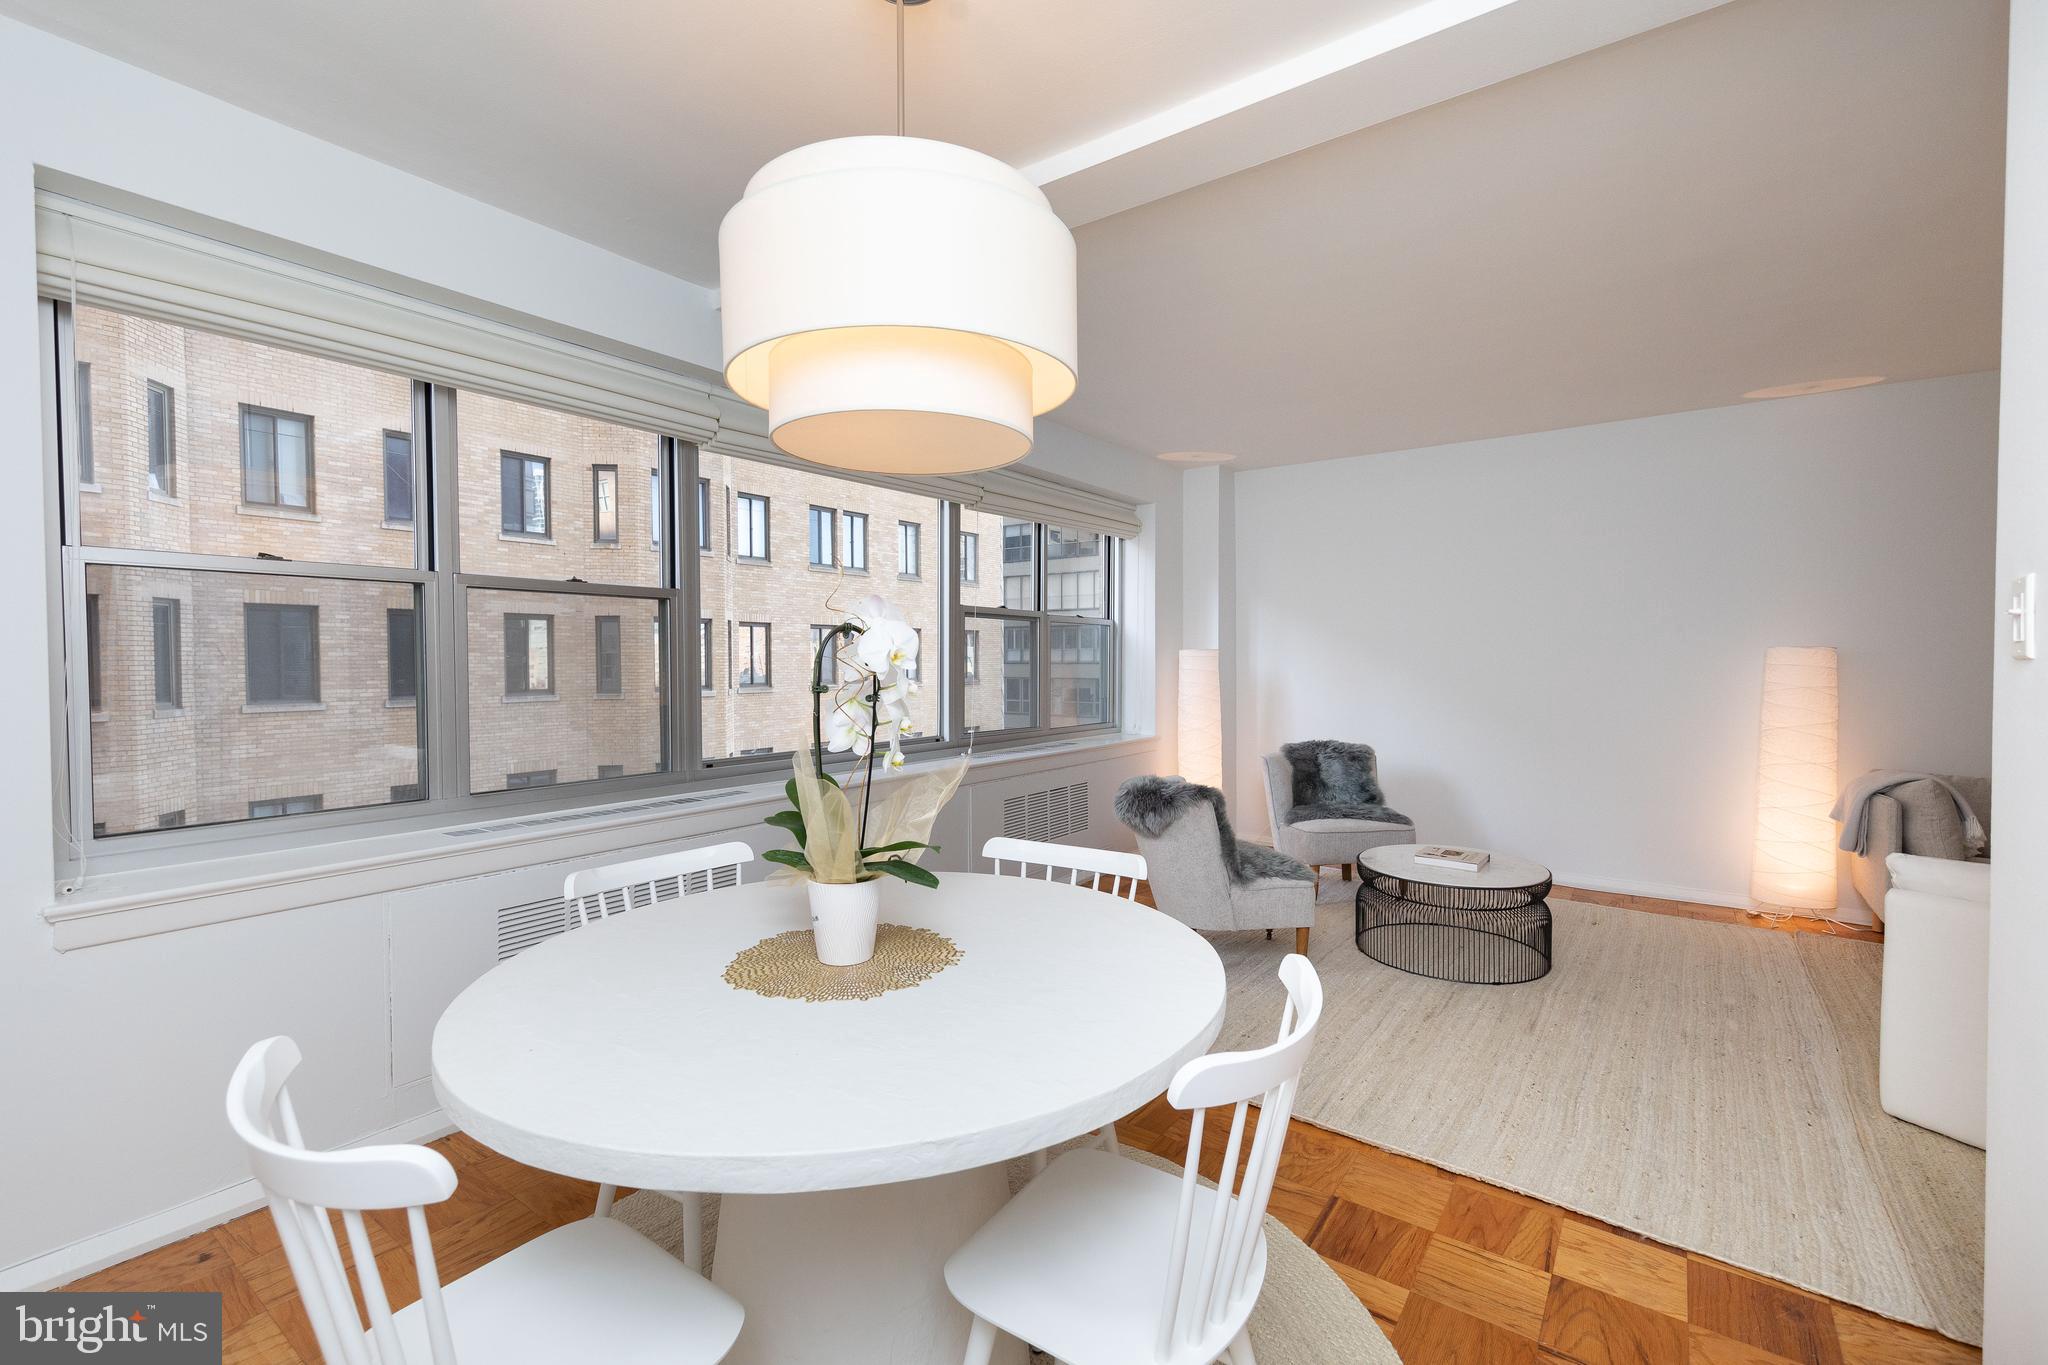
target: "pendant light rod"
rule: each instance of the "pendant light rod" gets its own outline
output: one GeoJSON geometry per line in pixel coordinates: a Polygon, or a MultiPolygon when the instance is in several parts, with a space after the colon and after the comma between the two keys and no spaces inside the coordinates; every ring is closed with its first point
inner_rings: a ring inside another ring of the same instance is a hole
{"type": "Polygon", "coordinates": [[[905,110],[905,12],[908,6],[901,0],[896,0],[896,75],[897,79],[896,124],[896,134],[900,137],[904,136],[906,127],[905,110]]]}

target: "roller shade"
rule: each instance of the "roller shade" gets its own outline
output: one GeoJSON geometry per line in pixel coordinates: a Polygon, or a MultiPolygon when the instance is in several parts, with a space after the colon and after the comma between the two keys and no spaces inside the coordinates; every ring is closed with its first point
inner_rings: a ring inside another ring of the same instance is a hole
{"type": "Polygon", "coordinates": [[[175,322],[690,439],[707,450],[947,500],[987,512],[1131,538],[1141,527],[1129,502],[1046,477],[1022,466],[964,476],[912,478],[823,469],[778,451],[767,436],[767,415],[718,387],[658,368],[41,189],[36,196],[38,288],[43,295],[175,322]]]}

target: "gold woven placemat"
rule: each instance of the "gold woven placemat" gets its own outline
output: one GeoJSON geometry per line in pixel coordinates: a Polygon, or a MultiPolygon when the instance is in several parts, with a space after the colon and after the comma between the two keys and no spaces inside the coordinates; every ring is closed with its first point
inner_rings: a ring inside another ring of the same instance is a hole
{"type": "Polygon", "coordinates": [[[866,962],[850,966],[832,966],[819,962],[811,930],[792,930],[772,936],[738,953],[722,976],[733,987],[769,997],[817,1002],[873,999],[889,991],[915,987],[961,959],[963,953],[951,939],[927,929],[884,923],[878,925],[873,956],[866,962]]]}

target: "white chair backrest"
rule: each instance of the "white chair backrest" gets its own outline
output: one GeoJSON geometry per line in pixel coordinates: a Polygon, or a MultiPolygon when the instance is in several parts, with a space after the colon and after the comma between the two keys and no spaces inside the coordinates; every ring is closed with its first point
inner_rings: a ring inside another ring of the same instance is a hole
{"type": "Polygon", "coordinates": [[[1260,1050],[1208,1055],[1185,1064],[1167,1089],[1168,1102],[1193,1114],[1159,1333],[1159,1355],[1164,1357],[1232,1314],[1252,1288],[1249,1279],[1300,1076],[1320,1020],[1324,996],[1319,977],[1307,957],[1289,953],[1278,970],[1288,996],[1276,1043],[1260,1050]],[[1192,1229],[1206,1109],[1234,1103],[1233,1119],[1199,1263],[1191,1257],[1192,1229]],[[1251,1099],[1261,1099],[1261,1111],[1254,1139],[1239,1176],[1239,1157],[1251,1099]]]}
{"type": "Polygon", "coordinates": [[[735,841],[697,849],[691,849],[574,872],[565,880],[564,895],[571,929],[615,913],[669,899],[739,885],[741,866],[754,860],[754,853],[747,844],[735,841]]]}
{"type": "Polygon", "coordinates": [[[306,1150],[285,1085],[302,1057],[291,1038],[273,1037],[251,1047],[237,1067],[228,1089],[226,1109],[230,1125],[249,1153],[253,1173],[265,1191],[295,1282],[327,1365],[429,1365],[405,1360],[362,1214],[364,1210],[406,1209],[433,1365],[456,1365],[436,1265],[423,1206],[449,1199],[458,1183],[451,1165],[441,1154],[421,1146],[380,1146],[324,1152],[306,1150]],[[340,1210],[376,1346],[373,1352],[356,1309],[329,1210],[340,1210]]]}
{"type": "Polygon", "coordinates": [[[1016,876],[1031,877],[1033,867],[1043,867],[1042,880],[1055,880],[1055,872],[1065,872],[1068,884],[1081,885],[1083,873],[1089,874],[1091,887],[1134,900],[1138,884],[1149,876],[1146,860],[1140,854],[1002,837],[989,838],[981,853],[993,861],[995,875],[1004,875],[1004,862],[1017,863],[1016,876]],[[1106,888],[1103,883],[1104,876],[1110,879],[1106,888]]]}

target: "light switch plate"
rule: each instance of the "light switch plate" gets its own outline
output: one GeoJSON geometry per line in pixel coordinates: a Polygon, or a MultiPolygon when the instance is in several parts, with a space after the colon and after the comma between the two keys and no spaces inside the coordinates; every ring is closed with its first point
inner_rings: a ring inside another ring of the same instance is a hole
{"type": "Polygon", "coordinates": [[[2032,661],[2036,656],[2036,631],[2035,622],[2036,574],[2030,573],[2012,579],[2010,602],[2007,610],[2010,626],[2010,639],[2013,658],[2032,661]]]}

